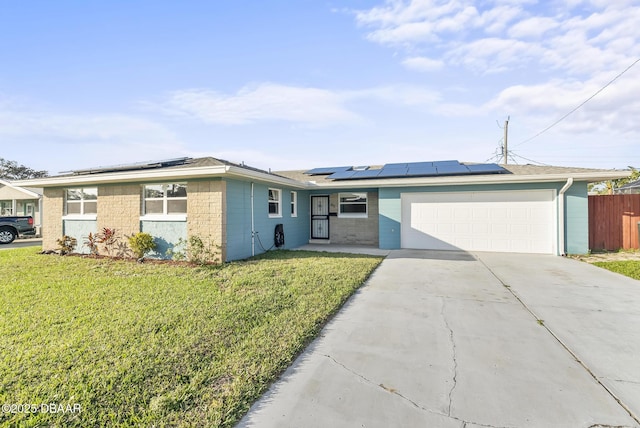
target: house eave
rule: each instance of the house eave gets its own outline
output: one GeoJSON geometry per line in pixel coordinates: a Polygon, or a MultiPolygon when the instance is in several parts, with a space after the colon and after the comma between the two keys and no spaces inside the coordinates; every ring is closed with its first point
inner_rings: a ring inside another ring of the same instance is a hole
{"type": "Polygon", "coordinates": [[[264,172],[250,170],[239,167],[226,165],[175,169],[168,170],[164,169],[93,174],[51,177],[18,181],[13,184],[43,187],[58,187],[78,185],[88,185],[111,184],[138,182],[150,182],[168,180],[182,180],[221,177],[230,177],[247,180],[247,179],[269,183],[279,184],[297,188],[305,188],[305,184],[291,179],[264,172]]]}
{"type": "Polygon", "coordinates": [[[167,169],[143,170],[90,174],[71,175],[14,181],[9,184],[14,186],[43,187],[61,187],[79,185],[83,186],[105,184],[153,182],[172,180],[184,180],[223,177],[267,183],[301,189],[328,189],[388,187],[439,186],[491,184],[512,184],[562,182],[570,178],[577,182],[597,182],[628,177],[632,171],[610,170],[593,170],[581,172],[572,171],[537,174],[500,174],[403,178],[323,181],[315,182],[311,180],[305,182],[279,175],[232,165],[216,165],[199,167],[167,169]]]}
{"type": "Polygon", "coordinates": [[[296,180],[276,175],[258,171],[248,170],[240,167],[232,166],[226,166],[227,172],[229,176],[245,180],[250,179],[250,180],[283,185],[299,189],[303,189],[307,188],[307,184],[296,180]]]}
{"type": "Polygon", "coordinates": [[[42,196],[41,195],[37,193],[27,189],[23,188],[16,184],[15,183],[17,182],[11,182],[1,179],[0,180],[0,184],[9,187],[30,197],[30,199],[38,199],[42,196]]]}
{"type": "Polygon", "coordinates": [[[463,176],[400,178],[379,180],[372,179],[364,180],[351,180],[324,182],[307,182],[309,188],[315,189],[363,188],[420,187],[426,187],[460,185],[494,184],[513,184],[536,183],[565,182],[569,177],[578,182],[596,182],[627,177],[630,171],[605,171],[591,172],[574,173],[539,174],[525,175],[507,174],[463,176]]]}

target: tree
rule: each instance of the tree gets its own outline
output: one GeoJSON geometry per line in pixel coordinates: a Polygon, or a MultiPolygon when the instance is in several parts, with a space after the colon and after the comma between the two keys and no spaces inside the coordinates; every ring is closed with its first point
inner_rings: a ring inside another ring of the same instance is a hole
{"type": "Polygon", "coordinates": [[[48,171],[37,171],[24,165],[20,165],[16,162],[0,158],[0,178],[4,179],[13,180],[18,180],[34,178],[40,178],[49,176],[48,171]]]}
{"type": "Polygon", "coordinates": [[[613,194],[615,189],[617,189],[629,183],[636,181],[640,179],[640,170],[636,168],[629,166],[629,170],[631,170],[631,174],[628,177],[591,184],[589,187],[589,191],[594,191],[600,194],[613,194]]]}

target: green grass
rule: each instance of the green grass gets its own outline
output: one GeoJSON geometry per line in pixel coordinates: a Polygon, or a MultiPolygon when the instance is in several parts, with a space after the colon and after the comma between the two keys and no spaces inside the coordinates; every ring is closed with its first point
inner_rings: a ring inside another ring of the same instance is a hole
{"type": "Polygon", "coordinates": [[[627,260],[625,261],[597,262],[593,263],[595,265],[607,269],[611,271],[616,272],[629,277],[640,280],[640,261],[636,260],[627,260]]]}
{"type": "Polygon", "coordinates": [[[324,323],[366,279],[382,258],[357,255],[285,251],[271,252],[255,259],[211,267],[192,267],[37,254],[37,249],[0,250],[0,404],[40,403],[81,404],[80,413],[0,413],[0,426],[232,426],[320,330],[324,323]]]}

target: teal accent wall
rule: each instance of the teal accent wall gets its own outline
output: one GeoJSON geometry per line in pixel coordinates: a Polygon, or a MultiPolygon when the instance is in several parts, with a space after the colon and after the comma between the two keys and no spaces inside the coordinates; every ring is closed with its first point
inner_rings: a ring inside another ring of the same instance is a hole
{"type": "Polygon", "coordinates": [[[226,180],[226,261],[246,258],[251,256],[251,186],[249,182],[245,182],[234,180],[226,180]]]}
{"type": "Polygon", "coordinates": [[[394,188],[380,188],[379,193],[379,247],[383,249],[397,249],[401,247],[401,204],[400,193],[405,190],[394,188]]]}
{"type": "MultiPolygon", "coordinates": [[[[290,249],[306,244],[309,239],[309,191],[299,190],[278,185],[268,185],[261,183],[254,183],[254,225],[256,234],[255,239],[255,255],[259,254],[273,247],[274,229],[277,224],[283,224],[285,237],[285,244],[284,249],[290,249]],[[268,214],[268,188],[280,189],[282,193],[282,218],[270,218],[268,214]],[[291,217],[291,191],[297,192],[297,217],[291,217]]],[[[251,223],[251,181],[226,180],[226,213],[227,261],[247,258],[252,256],[251,223]]]]}
{"type": "Polygon", "coordinates": [[[141,231],[149,234],[153,237],[156,244],[156,250],[148,255],[150,257],[163,259],[170,258],[167,254],[167,250],[174,249],[180,239],[185,240],[187,239],[187,221],[151,221],[145,220],[141,222],[141,231]]]}
{"type": "Polygon", "coordinates": [[[584,182],[579,182],[574,184],[565,192],[565,224],[566,250],[567,254],[586,254],[589,250],[589,231],[588,208],[588,183],[584,182]]]}
{"type": "Polygon", "coordinates": [[[78,253],[85,254],[89,254],[90,252],[89,248],[83,245],[90,232],[94,234],[97,232],[97,220],[83,220],[77,219],[69,220],[65,219],[63,222],[63,234],[75,238],[77,241],[77,246],[75,250],[78,253]]]}

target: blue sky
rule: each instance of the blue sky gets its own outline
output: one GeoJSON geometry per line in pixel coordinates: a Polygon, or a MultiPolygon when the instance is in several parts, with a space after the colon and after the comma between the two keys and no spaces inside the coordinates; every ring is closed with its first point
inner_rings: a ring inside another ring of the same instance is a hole
{"type": "Polygon", "coordinates": [[[508,140],[515,162],[603,168],[640,167],[640,64],[636,64],[585,105],[540,136],[530,139],[593,95],[640,58],[640,4],[635,0],[544,0],[469,0],[233,1],[24,1],[3,1],[0,16],[0,157],[53,172],[89,167],[188,156],[212,156],[273,170],[410,161],[449,160],[480,162],[497,159],[505,119],[510,116],[508,140]]]}

